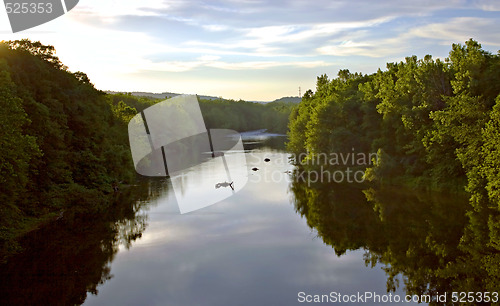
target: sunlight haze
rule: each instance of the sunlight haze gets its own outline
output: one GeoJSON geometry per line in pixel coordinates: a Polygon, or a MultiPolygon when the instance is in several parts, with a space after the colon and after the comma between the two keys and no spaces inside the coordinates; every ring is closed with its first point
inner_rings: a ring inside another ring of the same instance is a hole
{"type": "Polygon", "coordinates": [[[12,40],[26,38],[55,46],[57,54],[70,70],[85,72],[98,89],[120,91],[173,92],[217,96],[235,99],[269,101],[285,96],[298,96],[300,86],[303,94],[307,89],[315,90],[315,77],[325,73],[334,78],[339,69],[348,69],[352,72],[372,73],[389,62],[402,60],[407,56],[416,55],[420,58],[427,54],[442,58],[447,56],[452,43],[463,43],[471,37],[480,42],[485,50],[495,53],[500,49],[500,37],[496,29],[500,28],[500,1],[466,1],[458,0],[432,1],[425,0],[411,1],[296,1],[290,0],[268,1],[236,1],[232,0],[206,1],[111,1],[83,0],[67,14],[50,22],[13,35],[4,9],[0,17],[1,40],[12,40]]]}

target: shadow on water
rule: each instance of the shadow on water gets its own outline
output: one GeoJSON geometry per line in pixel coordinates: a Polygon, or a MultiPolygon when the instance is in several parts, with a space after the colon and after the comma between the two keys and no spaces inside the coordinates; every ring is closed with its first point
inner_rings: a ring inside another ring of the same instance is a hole
{"type": "Polygon", "coordinates": [[[447,293],[447,303],[432,301],[431,305],[451,304],[451,292],[498,292],[500,288],[499,264],[500,260],[498,248],[488,247],[476,241],[488,239],[489,231],[483,226],[488,222],[487,215],[472,211],[467,199],[455,195],[431,194],[418,194],[412,191],[394,190],[379,190],[336,184],[315,184],[308,186],[293,179],[290,188],[294,196],[293,200],[296,212],[306,218],[308,226],[316,231],[326,245],[330,245],[338,256],[342,256],[349,250],[365,249],[365,265],[373,267],[378,264],[382,264],[387,276],[387,292],[394,291],[402,285],[407,294],[414,295],[428,294],[434,298],[439,294],[447,293]],[[402,276],[403,284],[399,284],[402,276]]]}
{"type": "Polygon", "coordinates": [[[22,238],[20,242],[23,251],[9,259],[5,264],[0,265],[0,305],[70,305],[81,304],[86,300],[87,293],[98,294],[98,287],[113,277],[110,269],[110,265],[119,249],[123,247],[129,249],[136,239],[140,238],[147,225],[147,211],[152,200],[168,191],[168,183],[164,180],[147,180],[117,194],[111,207],[107,212],[98,216],[87,217],[77,216],[66,216],[35,231],[22,238]]]}
{"type": "MultiPolygon", "coordinates": [[[[169,192],[171,185],[168,179],[144,178],[129,188],[121,190],[115,197],[110,208],[100,215],[75,215],[71,212],[66,212],[63,218],[45,225],[21,238],[18,242],[21,249],[19,253],[8,258],[7,262],[0,265],[0,305],[75,305],[84,303],[89,293],[98,295],[98,287],[113,278],[111,264],[120,248],[130,248],[136,240],[141,238],[148,225],[148,211],[159,197],[163,197],[169,192]]],[[[284,136],[277,139],[271,138],[261,139],[252,146],[256,148],[276,147],[284,148],[284,136]]]]}
{"type": "Polygon", "coordinates": [[[286,144],[287,138],[284,136],[277,136],[275,137],[264,137],[248,138],[243,141],[244,147],[246,150],[261,149],[268,149],[274,151],[278,151],[282,152],[286,150],[286,144]]]}
{"type": "MultiPolygon", "coordinates": [[[[467,199],[454,195],[416,193],[405,190],[371,189],[363,185],[351,184],[347,185],[322,183],[308,184],[292,177],[289,187],[296,213],[305,218],[308,226],[316,231],[325,244],[332,247],[336,255],[343,256],[351,250],[364,250],[365,265],[369,267],[383,266],[387,277],[387,291],[393,291],[402,286],[407,294],[428,294],[434,296],[445,292],[449,295],[446,303],[431,302],[431,304],[451,304],[451,292],[500,292],[500,247],[487,244],[492,230],[487,226],[491,216],[487,210],[472,211],[467,199]]],[[[168,194],[170,185],[168,180],[147,179],[117,195],[114,205],[104,214],[90,218],[65,216],[61,219],[29,234],[19,242],[25,251],[10,258],[8,262],[0,266],[0,305],[69,305],[82,304],[87,298],[88,293],[97,294],[100,286],[112,278],[111,264],[120,249],[129,248],[140,238],[148,225],[148,212],[155,200],[168,194]]],[[[281,151],[286,138],[276,137],[267,140],[245,144],[245,150],[269,148],[281,151]]],[[[226,187],[229,182],[221,182],[220,188],[226,187]]],[[[267,239],[269,232],[259,239],[267,239]]],[[[146,284],[138,284],[139,291],[146,284]]],[[[279,243],[272,248],[280,249],[279,243]]],[[[282,264],[285,270],[291,267],[282,264]]],[[[333,264],[329,261],[321,264],[333,264]]]]}

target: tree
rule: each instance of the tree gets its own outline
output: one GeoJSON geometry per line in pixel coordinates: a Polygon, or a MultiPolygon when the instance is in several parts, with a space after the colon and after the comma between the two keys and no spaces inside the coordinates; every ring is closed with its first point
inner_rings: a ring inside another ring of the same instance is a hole
{"type": "MultiPolygon", "coordinates": [[[[35,137],[25,134],[23,130],[30,122],[22,106],[22,101],[14,93],[15,86],[11,80],[5,60],[0,60],[0,147],[2,148],[0,156],[0,202],[4,205],[12,208],[24,190],[29,179],[29,170],[31,159],[40,157],[41,153],[36,143],[35,137]]],[[[5,215],[0,214],[0,221],[7,222],[10,220],[4,220],[5,215]]]]}
{"type": "Polygon", "coordinates": [[[63,65],[59,59],[55,54],[56,52],[54,46],[48,45],[44,45],[39,41],[33,42],[28,39],[21,39],[23,40],[7,41],[6,43],[11,49],[16,50],[20,50],[28,52],[33,55],[38,57],[44,61],[51,64],[58,69],[67,70],[67,67],[63,65]]]}

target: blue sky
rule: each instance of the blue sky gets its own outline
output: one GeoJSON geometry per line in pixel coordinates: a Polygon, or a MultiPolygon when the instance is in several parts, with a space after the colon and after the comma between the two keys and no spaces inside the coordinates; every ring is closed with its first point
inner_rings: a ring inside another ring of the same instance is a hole
{"type": "Polygon", "coordinates": [[[28,38],[55,46],[58,55],[71,71],[79,70],[87,73],[96,87],[102,90],[172,92],[220,96],[227,98],[266,101],[285,96],[297,96],[299,85],[303,91],[315,88],[316,76],[326,73],[333,78],[339,69],[348,69],[353,72],[371,73],[391,62],[403,60],[405,56],[431,54],[435,57],[446,58],[452,43],[463,43],[470,38],[478,40],[486,50],[496,54],[500,47],[500,1],[496,0],[415,0],[411,1],[391,0],[376,1],[372,0],[309,1],[287,0],[266,1],[240,0],[194,1],[166,0],[119,1],[81,0],[76,8],[56,20],[23,32],[12,34],[5,11],[0,12],[0,34],[2,40],[28,38]]]}

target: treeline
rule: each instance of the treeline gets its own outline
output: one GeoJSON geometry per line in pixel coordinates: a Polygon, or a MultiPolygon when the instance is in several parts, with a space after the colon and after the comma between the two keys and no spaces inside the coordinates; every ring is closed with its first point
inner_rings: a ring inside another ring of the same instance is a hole
{"type": "MultiPolygon", "coordinates": [[[[325,244],[331,246],[336,254],[340,256],[351,250],[364,250],[365,266],[380,269],[380,264],[387,275],[386,290],[393,291],[400,287],[409,295],[428,295],[433,297],[447,293],[449,302],[452,292],[498,292],[500,285],[500,243],[490,243],[490,235],[496,231],[487,227],[489,216],[470,208],[466,197],[460,196],[451,197],[438,193],[418,193],[399,188],[373,189],[360,190],[359,185],[318,183],[309,186],[292,178],[291,188],[296,212],[305,218],[309,227],[315,231],[325,244]]],[[[428,305],[445,305],[434,300],[428,305]]]]}
{"type": "Polygon", "coordinates": [[[387,70],[367,75],[340,70],[337,78],[329,80],[326,74],[317,78],[316,92],[307,91],[298,107],[293,110],[290,118],[288,148],[295,153],[306,153],[309,159],[322,152],[378,152],[378,158],[366,172],[367,179],[384,184],[402,184],[429,189],[465,190],[472,194],[473,205],[500,207],[500,56],[492,54],[482,49],[479,43],[471,39],[464,44],[454,44],[446,60],[434,59],[429,55],[420,60],[416,56],[408,57],[403,62],[387,64],[387,70]]]}
{"type": "Polygon", "coordinates": [[[491,292],[499,289],[500,243],[500,54],[495,55],[483,50],[478,42],[470,40],[463,45],[454,43],[447,59],[435,60],[429,55],[422,59],[412,56],[399,63],[389,63],[386,70],[367,75],[341,70],[336,78],[330,81],[326,75],[318,76],[316,91],[307,91],[298,107],[293,110],[290,119],[288,149],[298,156],[303,153],[302,167],[316,167],[307,161],[316,161],[315,157],[322,153],[377,152],[378,157],[366,170],[365,178],[372,181],[373,188],[360,192],[341,184],[335,185],[319,182],[309,185],[293,182],[291,188],[294,194],[296,211],[307,217],[308,226],[316,229],[326,244],[332,245],[339,256],[347,250],[365,248],[370,251],[365,257],[367,264],[385,263],[388,276],[387,289],[394,290],[398,275],[403,274],[407,294],[440,293],[451,291],[491,292]],[[450,193],[445,193],[450,205],[423,198],[415,202],[401,196],[387,185],[405,186],[417,189],[442,190],[463,192],[468,203],[462,203],[461,195],[450,197],[450,193]]]}
{"type": "Polygon", "coordinates": [[[127,113],[134,112],[131,108],[121,104],[115,106],[106,94],[95,89],[83,72],[70,73],[55,55],[55,48],[27,40],[0,42],[0,143],[1,147],[0,162],[0,248],[10,246],[1,243],[9,240],[20,231],[27,230],[45,218],[52,218],[60,213],[69,214],[67,208],[71,207],[71,213],[96,213],[106,208],[109,203],[107,194],[112,191],[111,185],[120,182],[130,182],[135,175],[129,151],[127,129],[127,113]]]}
{"type": "Polygon", "coordinates": [[[220,99],[216,100],[206,100],[200,99],[200,106],[207,128],[221,128],[232,129],[240,132],[261,129],[266,129],[270,132],[281,133],[285,134],[288,129],[288,121],[291,110],[295,104],[284,102],[272,102],[263,104],[251,102],[220,99]]]}
{"type": "MultiPolygon", "coordinates": [[[[266,129],[270,132],[280,133],[285,134],[288,129],[288,121],[292,108],[297,104],[292,102],[279,101],[266,103],[257,103],[240,100],[218,99],[214,100],[198,98],[199,104],[207,129],[213,128],[232,129],[240,132],[253,130],[266,129]]],[[[130,93],[118,93],[109,96],[118,115],[122,116],[124,120],[128,121],[134,115],[152,105],[159,102],[164,101],[164,99],[156,99],[144,96],[137,96],[130,93]]]]}
{"type": "Polygon", "coordinates": [[[146,212],[151,201],[168,192],[169,185],[160,180],[138,181],[137,186],[122,190],[116,197],[116,204],[109,207],[105,212],[92,216],[91,221],[87,218],[63,219],[48,224],[36,231],[31,232],[19,239],[19,243],[24,252],[10,258],[7,263],[3,263],[0,256],[0,289],[0,305],[81,305],[90,294],[97,295],[101,285],[113,277],[110,266],[117,252],[124,247],[128,250],[137,239],[141,237],[148,224],[148,216],[146,212]]]}
{"type": "MultiPolygon", "coordinates": [[[[16,41],[1,41],[0,46],[0,173],[0,249],[14,247],[6,242],[36,226],[43,220],[63,216],[103,212],[109,205],[113,186],[121,183],[126,184],[135,180],[136,174],[131,159],[127,127],[129,120],[139,112],[161,100],[124,94],[109,95],[95,88],[85,73],[69,71],[55,54],[55,48],[25,39],[16,41]]],[[[263,105],[249,102],[223,100],[209,101],[201,100],[200,104],[208,128],[227,128],[240,131],[265,128],[271,131],[285,133],[292,104],[280,102],[263,105]]]]}

